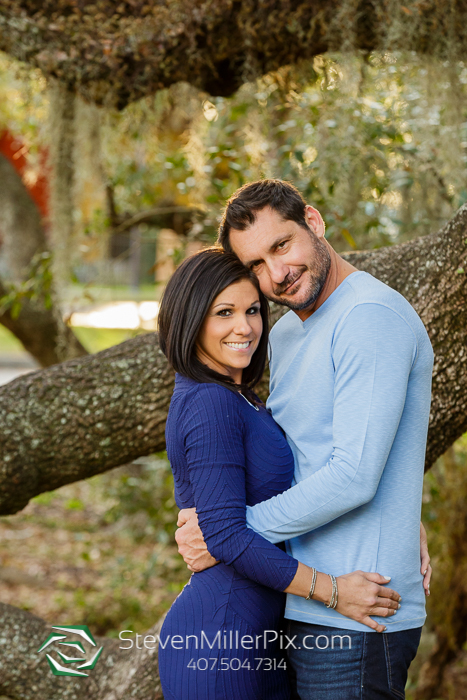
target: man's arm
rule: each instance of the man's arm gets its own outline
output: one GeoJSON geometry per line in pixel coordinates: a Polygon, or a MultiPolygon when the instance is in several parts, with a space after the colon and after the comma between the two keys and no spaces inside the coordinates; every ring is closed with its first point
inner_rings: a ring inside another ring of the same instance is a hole
{"type": "Polygon", "coordinates": [[[349,314],[336,332],[332,353],[335,369],[333,417],[333,449],[330,459],[321,469],[281,494],[247,509],[247,525],[273,543],[287,540],[311,531],[366,503],[374,497],[398,428],[405,402],[408,379],[416,354],[416,340],[410,327],[397,313],[382,305],[373,303],[357,305],[349,314]]]}
{"type": "MultiPolygon", "coordinates": [[[[198,572],[211,567],[218,563],[211,555],[208,550],[201,531],[198,524],[198,520],[195,508],[188,508],[179,511],[177,523],[178,528],[176,532],[175,538],[178,544],[178,550],[187,565],[188,569],[194,572],[198,572]]],[[[430,585],[432,570],[428,548],[426,531],[421,521],[420,526],[420,545],[421,573],[424,577],[423,584],[425,595],[430,596],[430,585]]]]}

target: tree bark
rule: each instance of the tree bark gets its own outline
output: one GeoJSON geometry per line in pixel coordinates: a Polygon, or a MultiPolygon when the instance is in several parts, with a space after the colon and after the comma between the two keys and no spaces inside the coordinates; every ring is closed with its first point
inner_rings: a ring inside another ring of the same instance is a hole
{"type": "MultiPolygon", "coordinates": [[[[164,427],[173,385],[173,374],[159,348],[156,334],[146,334],[94,355],[76,359],[20,377],[0,389],[0,416],[3,429],[0,435],[0,514],[12,514],[23,508],[32,496],[110,469],[164,448],[164,427]]],[[[428,439],[426,468],[467,430],[467,368],[466,359],[467,337],[467,204],[442,231],[405,244],[366,252],[348,254],[344,257],[361,270],[366,270],[403,294],[419,313],[429,332],[435,352],[432,407],[428,439]]],[[[285,310],[277,308],[273,312],[273,321],[285,310]]]]}
{"type": "Polygon", "coordinates": [[[18,288],[27,277],[28,268],[34,255],[45,251],[49,248],[41,221],[39,211],[27,191],[19,175],[6,158],[0,154],[0,195],[1,229],[8,278],[0,282],[0,323],[13,333],[23,344],[25,348],[45,367],[61,362],[57,349],[59,336],[65,338],[69,355],[74,358],[88,353],[70,329],[53,309],[46,309],[40,301],[34,302],[24,297],[21,302],[21,310],[18,317],[13,316],[10,307],[2,310],[1,299],[9,293],[8,282],[18,288]]]}
{"type": "Polygon", "coordinates": [[[0,154],[0,210],[1,214],[0,229],[5,267],[8,272],[8,279],[16,284],[24,280],[27,269],[34,254],[48,250],[41,221],[39,210],[29,194],[16,170],[7,158],[0,154]]]}
{"type": "Polygon", "coordinates": [[[0,48],[18,59],[40,68],[48,76],[58,77],[69,89],[79,91],[87,100],[120,107],[179,81],[185,81],[213,95],[231,95],[243,82],[286,65],[294,64],[329,50],[403,50],[427,53],[444,58],[464,58],[467,46],[467,6],[465,0],[451,0],[448,10],[442,0],[407,0],[403,3],[392,0],[210,0],[171,0],[163,3],[155,0],[21,0],[0,0],[0,48]]]}
{"type": "MultiPolygon", "coordinates": [[[[152,640],[147,639],[147,646],[139,642],[140,649],[136,649],[136,642],[132,649],[120,649],[119,646],[128,646],[128,642],[107,638],[95,638],[96,646],[93,653],[100,647],[104,647],[95,667],[89,671],[89,677],[66,677],[53,675],[46,659],[46,650],[37,655],[37,651],[53,630],[49,623],[29,613],[9,605],[0,602],[0,694],[12,700],[45,700],[63,698],[70,700],[126,700],[131,697],[137,700],[163,700],[158,671],[157,652],[158,644],[151,650],[152,640]]],[[[158,637],[163,618],[144,634],[158,637]]],[[[83,641],[80,636],[68,632],[67,641],[83,641]]],[[[59,660],[52,644],[48,650],[55,659],[59,660]]],[[[125,638],[135,638],[134,634],[126,633],[125,638]]],[[[88,652],[85,658],[90,659],[92,654],[88,652]]],[[[91,647],[84,642],[86,650],[91,647]]]]}

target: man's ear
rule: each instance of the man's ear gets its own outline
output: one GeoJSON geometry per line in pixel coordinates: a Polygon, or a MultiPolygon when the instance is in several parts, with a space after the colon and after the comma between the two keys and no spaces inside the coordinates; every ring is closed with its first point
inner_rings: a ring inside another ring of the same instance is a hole
{"type": "Polygon", "coordinates": [[[324,238],[325,230],[325,225],[320,213],[315,208],[310,205],[306,205],[305,210],[305,220],[308,225],[312,230],[318,238],[324,238]]]}

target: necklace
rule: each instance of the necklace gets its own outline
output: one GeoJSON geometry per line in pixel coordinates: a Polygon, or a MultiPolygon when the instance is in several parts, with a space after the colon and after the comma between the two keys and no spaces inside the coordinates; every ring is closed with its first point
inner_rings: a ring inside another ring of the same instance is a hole
{"type": "Polygon", "coordinates": [[[255,410],[259,412],[259,407],[253,404],[240,392],[240,395],[246,400],[248,404],[254,408],[255,410]]]}

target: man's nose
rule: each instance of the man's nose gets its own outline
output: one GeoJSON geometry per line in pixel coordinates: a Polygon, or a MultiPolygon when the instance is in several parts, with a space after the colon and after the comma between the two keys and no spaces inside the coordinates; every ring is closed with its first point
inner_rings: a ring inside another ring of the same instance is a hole
{"type": "Polygon", "coordinates": [[[277,259],[275,260],[271,260],[267,262],[267,266],[271,280],[275,284],[279,285],[285,280],[290,270],[288,266],[282,260],[277,259]]]}

